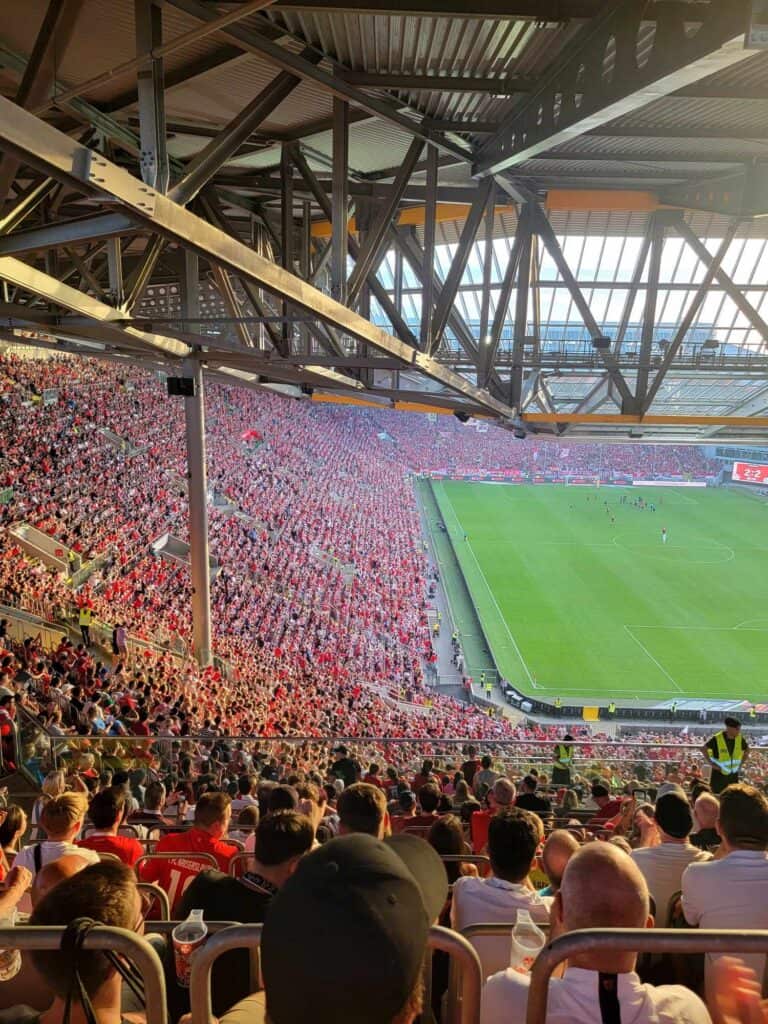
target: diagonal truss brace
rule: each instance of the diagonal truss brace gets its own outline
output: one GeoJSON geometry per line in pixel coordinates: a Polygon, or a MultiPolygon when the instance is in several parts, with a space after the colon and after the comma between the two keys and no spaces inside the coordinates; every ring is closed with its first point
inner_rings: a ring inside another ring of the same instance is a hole
{"type": "Polygon", "coordinates": [[[4,148],[39,168],[44,173],[78,187],[87,193],[119,201],[147,227],[264,288],[334,327],[379,351],[392,355],[453,391],[478,404],[504,420],[514,415],[510,407],[442,365],[433,358],[417,351],[306,283],[296,276],[255,253],[245,245],[139,181],[130,174],[4,98],[0,98],[0,138],[4,148]]]}

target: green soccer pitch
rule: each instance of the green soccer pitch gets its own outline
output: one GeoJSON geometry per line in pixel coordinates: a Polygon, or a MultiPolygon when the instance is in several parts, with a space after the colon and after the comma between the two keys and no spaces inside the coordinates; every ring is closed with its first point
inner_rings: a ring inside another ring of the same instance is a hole
{"type": "Polygon", "coordinates": [[[515,687],[540,698],[660,701],[684,697],[764,702],[768,697],[768,504],[727,490],[648,487],[638,488],[497,485],[434,480],[435,496],[498,669],[515,687]],[[639,496],[656,504],[656,511],[639,510],[630,503],[639,496]],[[662,542],[662,526],[668,530],[667,544],[662,542]]]}

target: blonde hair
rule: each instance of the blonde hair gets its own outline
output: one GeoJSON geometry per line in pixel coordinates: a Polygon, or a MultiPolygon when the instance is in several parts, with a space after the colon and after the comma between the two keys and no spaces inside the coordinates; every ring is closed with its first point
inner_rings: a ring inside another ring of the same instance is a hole
{"type": "Polygon", "coordinates": [[[65,772],[62,769],[50,771],[43,781],[41,788],[43,796],[50,799],[62,795],[66,789],[66,779],[65,772]]]}
{"type": "Polygon", "coordinates": [[[46,803],[41,812],[40,819],[41,824],[50,838],[54,838],[65,834],[85,818],[88,807],[88,799],[84,793],[68,792],[52,798],[46,803]]]}

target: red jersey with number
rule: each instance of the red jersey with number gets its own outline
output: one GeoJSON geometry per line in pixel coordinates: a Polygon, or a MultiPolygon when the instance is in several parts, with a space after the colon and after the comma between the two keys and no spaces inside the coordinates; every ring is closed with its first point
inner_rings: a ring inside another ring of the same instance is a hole
{"type": "Polygon", "coordinates": [[[179,853],[178,857],[166,858],[145,862],[140,869],[141,880],[155,882],[168,893],[172,914],[186,889],[196,875],[202,871],[211,868],[211,864],[202,859],[194,859],[194,853],[210,854],[215,858],[221,871],[227,874],[231,858],[238,852],[238,848],[214,838],[208,833],[196,827],[185,832],[169,834],[159,841],[155,849],[155,853],[179,853]]]}

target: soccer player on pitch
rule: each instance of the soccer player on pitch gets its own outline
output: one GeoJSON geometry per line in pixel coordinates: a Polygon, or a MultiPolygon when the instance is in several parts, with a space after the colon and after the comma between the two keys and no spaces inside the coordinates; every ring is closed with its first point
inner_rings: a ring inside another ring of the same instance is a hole
{"type": "Polygon", "coordinates": [[[666,544],[667,540],[667,532],[666,527],[662,527],[661,534],[662,543],[666,544]]]}

